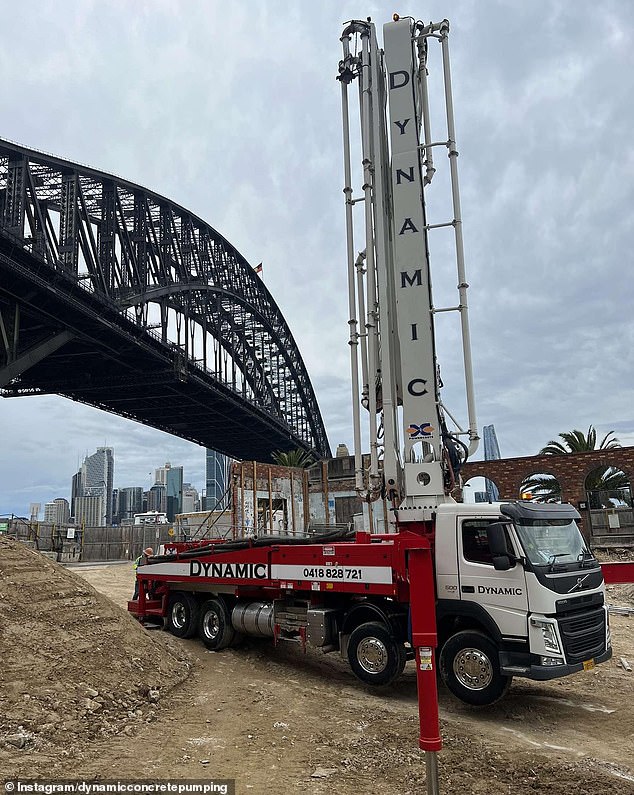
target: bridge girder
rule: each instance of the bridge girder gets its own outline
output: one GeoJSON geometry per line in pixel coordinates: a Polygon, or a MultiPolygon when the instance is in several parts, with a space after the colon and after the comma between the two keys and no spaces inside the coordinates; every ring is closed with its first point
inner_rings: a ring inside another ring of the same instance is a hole
{"type": "MultiPolygon", "coordinates": [[[[277,441],[287,435],[286,449],[296,445],[323,457],[330,454],[326,433],[308,373],[286,321],[262,281],[235,248],[212,227],[177,204],[139,186],[98,171],[0,140],[0,234],[28,256],[0,259],[6,269],[20,260],[25,279],[37,278],[59,290],[68,290],[114,308],[127,335],[132,324],[140,340],[158,337],[168,359],[180,360],[189,371],[199,370],[251,408],[257,417],[265,413],[280,431],[273,434],[277,441]]],[[[7,395],[49,390],[55,381],[56,390],[69,393],[41,360],[47,354],[46,339],[63,340],[61,332],[83,335],[68,318],[51,317],[42,341],[35,332],[36,305],[20,352],[16,341],[0,347],[0,376],[4,368],[7,395]],[[39,342],[39,359],[32,354],[33,368],[21,370],[29,361],[26,348],[39,342]]],[[[3,286],[0,290],[0,311],[23,301],[3,286]]],[[[50,342],[51,361],[61,361],[57,346],[50,342]]],[[[195,438],[195,429],[189,429],[185,438],[195,438]]],[[[45,292],[37,295],[45,304],[45,292]]]]}

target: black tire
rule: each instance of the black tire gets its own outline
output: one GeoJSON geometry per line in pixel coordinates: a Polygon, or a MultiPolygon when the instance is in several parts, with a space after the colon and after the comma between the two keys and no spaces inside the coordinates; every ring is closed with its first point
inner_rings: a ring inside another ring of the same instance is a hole
{"type": "Polygon", "coordinates": [[[483,633],[475,630],[465,630],[455,634],[446,641],[440,653],[440,674],[447,688],[460,700],[473,706],[489,706],[504,696],[511,684],[512,677],[504,675],[500,672],[498,649],[491,639],[483,633]]]}
{"type": "Polygon", "coordinates": [[[226,604],[222,599],[212,598],[203,603],[200,612],[198,633],[205,646],[212,651],[218,651],[231,645],[235,639],[236,633],[231,623],[230,614],[226,604]]]}
{"type": "Polygon", "coordinates": [[[367,622],[356,627],[350,635],[347,648],[348,660],[354,674],[364,683],[374,686],[385,686],[394,681],[402,672],[405,666],[406,656],[404,645],[395,640],[391,632],[384,624],[377,622],[367,622]]]}
{"type": "Polygon", "coordinates": [[[165,624],[170,633],[179,638],[189,638],[195,636],[198,626],[198,620],[199,606],[194,597],[190,594],[182,592],[176,592],[170,595],[168,602],[168,610],[165,624]]]}

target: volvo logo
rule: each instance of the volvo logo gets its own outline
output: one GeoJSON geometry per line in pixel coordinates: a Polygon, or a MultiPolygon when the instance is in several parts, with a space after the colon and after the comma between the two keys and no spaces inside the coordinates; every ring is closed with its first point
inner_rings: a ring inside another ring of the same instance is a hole
{"type": "Polygon", "coordinates": [[[576,584],[571,588],[569,589],[568,593],[570,593],[578,589],[582,589],[583,586],[583,582],[591,575],[587,574],[583,577],[581,577],[577,578],[576,584]]]}

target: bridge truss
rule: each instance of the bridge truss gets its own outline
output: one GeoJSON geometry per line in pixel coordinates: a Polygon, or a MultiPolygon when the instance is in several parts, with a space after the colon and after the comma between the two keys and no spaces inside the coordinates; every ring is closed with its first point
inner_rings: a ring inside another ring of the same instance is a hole
{"type": "Polygon", "coordinates": [[[55,393],[128,417],[237,457],[270,460],[271,451],[299,447],[325,458],[331,453],[310,378],[288,325],[264,284],[244,258],[222,235],[196,216],[167,199],[125,180],[26,148],[0,139],[0,386],[3,396],[55,393]]]}

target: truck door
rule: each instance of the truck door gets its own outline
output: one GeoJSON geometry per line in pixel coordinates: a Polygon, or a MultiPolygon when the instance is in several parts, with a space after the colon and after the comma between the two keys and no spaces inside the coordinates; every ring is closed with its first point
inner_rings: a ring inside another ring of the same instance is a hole
{"type": "MultiPolygon", "coordinates": [[[[488,524],[498,520],[494,518],[468,518],[458,517],[457,535],[458,561],[460,598],[465,601],[472,601],[483,607],[496,623],[503,637],[508,638],[527,637],[527,611],[528,607],[527,590],[524,569],[520,562],[512,563],[512,567],[507,571],[499,571],[494,568],[488,542],[486,529],[488,524]]],[[[512,538],[507,534],[507,547],[512,554],[518,554],[513,545],[512,538]]]]}

